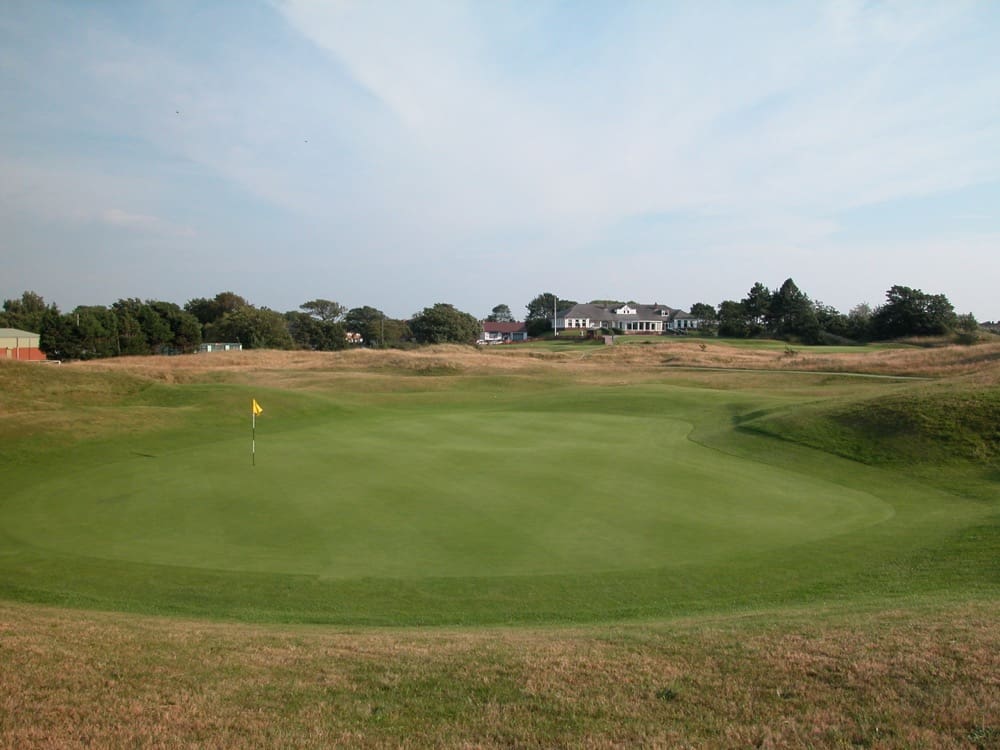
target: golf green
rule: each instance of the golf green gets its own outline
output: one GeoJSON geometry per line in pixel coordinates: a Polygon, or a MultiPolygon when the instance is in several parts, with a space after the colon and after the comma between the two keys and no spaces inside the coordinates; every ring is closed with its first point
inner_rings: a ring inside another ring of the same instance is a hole
{"type": "Polygon", "coordinates": [[[47,480],[20,493],[7,505],[4,521],[8,533],[37,547],[115,560],[227,570],[316,575],[330,578],[525,575],[642,569],[730,558],[846,533],[887,519],[893,510],[874,495],[705,448],[686,439],[692,426],[676,419],[609,415],[463,411],[459,413],[354,419],[346,432],[335,420],[259,440],[254,467],[250,465],[245,439],[184,448],[158,455],[141,455],[47,480]]]}
{"type": "Polygon", "coordinates": [[[84,607],[250,620],[402,625],[590,621],[693,613],[981,584],[981,578],[961,575],[970,551],[950,540],[981,522],[987,507],[897,474],[735,428],[739,416],[792,407],[813,395],[769,394],[645,384],[608,388],[509,378],[408,380],[390,378],[386,392],[332,388],[257,392],[266,411],[257,423],[255,460],[251,465],[248,392],[234,385],[162,385],[128,394],[118,403],[75,413],[102,431],[100,437],[55,446],[25,434],[6,448],[18,451],[0,507],[0,597],[84,607]]]}

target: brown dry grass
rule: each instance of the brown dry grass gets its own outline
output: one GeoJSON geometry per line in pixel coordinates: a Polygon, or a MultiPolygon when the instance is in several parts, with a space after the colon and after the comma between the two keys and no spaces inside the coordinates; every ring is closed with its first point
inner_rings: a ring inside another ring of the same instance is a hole
{"type": "Polygon", "coordinates": [[[569,372],[583,376],[604,373],[664,373],[677,368],[717,368],[795,372],[802,371],[928,377],[975,376],[988,383],[1000,383],[1000,343],[918,349],[860,349],[856,352],[826,352],[821,348],[811,348],[791,354],[782,351],[736,347],[718,343],[697,343],[688,341],[556,351],[500,347],[484,349],[449,345],[433,346],[415,350],[351,350],[340,352],[294,352],[262,350],[168,357],[135,357],[75,363],[70,367],[88,370],[118,370],[170,382],[212,379],[242,380],[248,373],[279,378],[289,373],[316,372],[361,372],[379,374],[461,374],[569,372]]]}
{"type": "Polygon", "coordinates": [[[816,612],[579,630],[375,631],[355,632],[217,624],[74,612],[24,605],[0,604],[0,748],[155,747],[169,748],[308,747],[802,747],[957,748],[1000,747],[1000,604],[991,603],[911,607],[879,613],[816,612]]]}

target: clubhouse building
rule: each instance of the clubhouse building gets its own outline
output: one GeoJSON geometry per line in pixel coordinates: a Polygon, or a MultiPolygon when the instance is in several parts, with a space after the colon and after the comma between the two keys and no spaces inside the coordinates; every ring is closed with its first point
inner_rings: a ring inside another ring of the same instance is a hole
{"type": "Polygon", "coordinates": [[[568,309],[556,312],[555,331],[581,332],[594,331],[601,329],[619,330],[627,334],[643,334],[647,335],[668,334],[680,334],[700,328],[704,321],[681,310],[658,304],[636,304],[628,303],[609,305],[588,303],[574,305],[568,309]]]}

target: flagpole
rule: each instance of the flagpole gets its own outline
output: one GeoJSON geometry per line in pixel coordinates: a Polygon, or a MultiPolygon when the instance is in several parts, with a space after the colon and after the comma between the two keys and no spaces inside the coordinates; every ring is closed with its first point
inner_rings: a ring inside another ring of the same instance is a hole
{"type": "Polygon", "coordinates": [[[257,402],[256,399],[251,399],[252,428],[251,439],[251,465],[255,467],[255,430],[256,416],[264,411],[257,402]]]}

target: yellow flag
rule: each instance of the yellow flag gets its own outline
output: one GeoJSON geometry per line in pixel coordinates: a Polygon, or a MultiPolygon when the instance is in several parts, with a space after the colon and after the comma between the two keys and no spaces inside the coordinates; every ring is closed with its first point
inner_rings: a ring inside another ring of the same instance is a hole
{"type": "Polygon", "coordinates": [[[255,399],[252,399],[252,412],[254,416],[260,415],[263,411],[262,407],[258,403],[255,399]]]}

